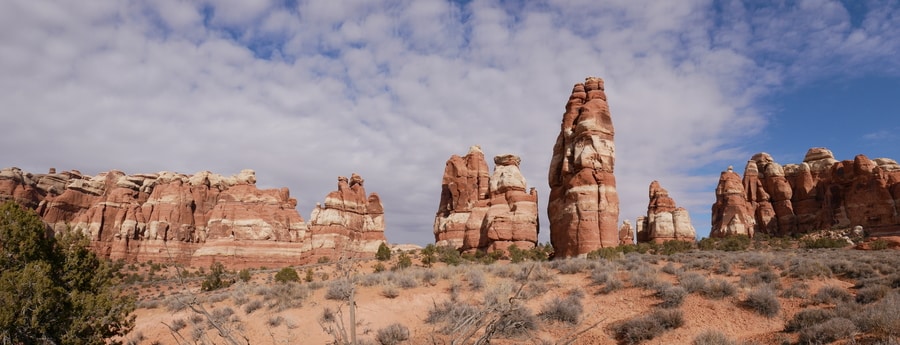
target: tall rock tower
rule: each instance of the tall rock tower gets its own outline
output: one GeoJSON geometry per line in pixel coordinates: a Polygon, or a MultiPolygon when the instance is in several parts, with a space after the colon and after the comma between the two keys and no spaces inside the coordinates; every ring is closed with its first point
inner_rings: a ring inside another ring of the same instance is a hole
{"type": "Polygon", "coordinates": [[[549,173],[550,194],[548,208],[551,240],[556,257],[568,257],[581,255],[600,248],[618,246],[618,228],[619,202],[614,174],[615,153],[614,130],[604,90],[604,82],[601,78],[587,77],[585,82],[576,84],[568,101],[561,125],[561,129],[554,148],[549,173]]]}

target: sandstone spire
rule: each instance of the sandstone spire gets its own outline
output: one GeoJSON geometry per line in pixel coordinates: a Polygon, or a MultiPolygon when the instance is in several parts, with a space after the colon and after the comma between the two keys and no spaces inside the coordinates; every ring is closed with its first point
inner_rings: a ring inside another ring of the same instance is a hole
{"type": "Polygon", "coordinates": [[[673,240],[688,241],[692,242],[696,240],[696,233],[687,210],[681,207],[676,207],[676,203],[669,195],[667,190],[661,187],[657,181],[652,181],[649,188],[649,203],[646,217],[642,218],[643,224],[640,228],[642,230],[638,234],[638,242],[655,242],[660,243],[666,241],[673,240]]]}
{"type": "Polygon", "coordinates": [[[618,246],[618,228],[619,202],[614,174],[615,157],[614,130],[604,90],[604,82],[601,78],[588,77],[584,83],[575,84],[563,115],[560,132],[554,147],[549,173],[550,194],[548,208],[552,244],[556,256],[567,257],[581,255],[600,248],[618,246]]]}

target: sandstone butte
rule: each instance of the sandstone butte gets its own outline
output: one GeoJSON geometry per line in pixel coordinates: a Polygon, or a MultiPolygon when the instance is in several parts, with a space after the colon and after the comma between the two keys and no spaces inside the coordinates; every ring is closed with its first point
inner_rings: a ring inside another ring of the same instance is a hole
{"type": "Polygon", "coordinates": [[[324,207],[316,207],[310,225],[305,222],[296,210],[296,199],[291,198],[287,188],[262,190],[257,188],[255,172],[249,169],[228,177],[204,171],[191,175],[168,172],[129,175],[115,170],[92,176],[83,175],[76,170],[57,173],[52,168],[48,174],[31,174],[16,168],[0,169],[0,201],[12,200],[37,212],[53,231],[72,229],[83,232],[90,237],[93,249],[103,256],[114,260],[167,262],[171,260],[193,266],[206,266],[214,261],[221,262],[231,268],[268,266],[272,267],[307,263],[319,256],[371,256],[384,240],[383,210],[376,194],[366,198],[362,189],[362,179],[354,175],[355,184],[347,186],[346,177],[339,181],[338,191],[329,194],[324,207]]]}
{"type": "Polygon", "coordinates": [[[646,216],[638,217],[636,222],[637,226],[637,242],[651,242],[660,243],[671,240],[675,240],[693,242],[696,240],[696,232],[691,222],[689,214],[685,208],[677,207],[675,202],[669,195],[667,190],[661,187],[658,181],[652,181],[649,187],[649,202],[646,216]]]}
{"type": "Polygon", "coordinates": [[[741,234],[751,236],[757,233],[779,236],[801,234],[838,227],[843,228],[862,226],[869,236],[900,236],[900,167],[895,160],[883,158],[872,160],[861,154],[851,160],[837,161],[830,150],[823,148],[811,148],[801,164],[780,165],[767,153],[756,153],[748,162],[742,178],[730,168],[722,173],[716,191],[716,201],[712,208],[712,222],[711,237],[722,237],[741,234]]]}
{"type": "Polygon", "coordinates": [[[447,161],[442,181],[442,190],[440,203],[434,221],[434,232],[436,244],[440,246],[450,246],[464,252],[506,250],[513,244],[522,249],[529,249],[536,246],[539,229],[536,188],[532,188],[526,192],[527,183],[519,168],[521,161],[518,156],[508,154],[494,157],[494,172],[489,177],[487,163],[480,147],[473,145],[465,156],[452,155],[447,161]]]}
{"type": "Polygon", "coordinates": [[[550,225],[550,236],[556,257],[569,257],[582,255],[600,248],[614,247],[619,244],[618,228],[619,204],[614,173],[615,154],[614,129],[604,89],[604,82],[601,78],[587,77],[585,82],[576,84],[566,105],[561,124],[560,132],[554,147],[548,176],[550,193],[547,211],[550,225]]]}

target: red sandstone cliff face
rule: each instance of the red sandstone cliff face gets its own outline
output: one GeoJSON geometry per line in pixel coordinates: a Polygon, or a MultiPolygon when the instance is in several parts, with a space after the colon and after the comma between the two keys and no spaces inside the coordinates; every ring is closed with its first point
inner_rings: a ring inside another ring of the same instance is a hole
{"type": "Polygon", "coordinates": [[[119,171],[102,172],[96,176],[86,176],[76,171],[42,174],[31,174],[16,168],[0,169],[0,201],[11,200],[32,208],[56,231],[72,229],[89,234],[95,251],[111,259],[164,262],[173,259],[189,265],[207,265],[213,261],[223,262],[231,267],[296,264],[311,260],[309,253],[315,238],[296,209],[296,200],[290,197],[288,188],[264,190],[257,189],[255,172],[247,169],[231,177],[205,172],[188,175],[169,172],[127,175],[119,171]]]}
{"type": "Polygon", "coordinates": [[[900,167],[895,161],[883,158],[872,160],[863,155],[857,155],[854,160],[836,161],[829,150],[822,148],[813,148],[808,151],[803,163],[781,166],[765,153],[756,154],[749,160],[739,191],[732,181],[720,180],[716,203],[713,207],[712,229],[711,236],[718,237],[739,233],[751,235],[756,232],[782,236],[838,227],[862,226],[871,235],[885,235],[900,232],[900,200],[897,193],[900,189],[900,167]],[[741,213],[743,222],[735,221],[735,213],[741,213]],[[753,216],[752,221],[746,218],[748,214],[753,216]]]}
{"type": "Polygon", "coordinates": [[[527,184],[519,169],[521,159],[514,155],[501,155],[494,158],[495,167],[492,175],[488,177],[486,164],[483,153],[478,146],[473,146],[464,157],[454,155],[448,160],[442,181],[442,195],[438,211],[435,217],[434,232],[437,245],[449,245],[463,251],[480,250],[484,251],[505,250],[514,243],[519,249],[530,249],[536,245],[539,228],[537,212],[537,191],[533,188],[526,192],[527,184]]]}
{"type": "Polygon", "coordinates": [[[603,247],[613,247],[619,245],[618,228],[619,203],[614,173],[615,154],[614,131],[602,79],[590,77],[583,83],[576,84],[568,101],[562,121],[560,133],[555,144],[549,172],[549,184],[551,188],[548,209],[551,242],[557,257],[578,256],[603,247]]]}
{"type": "Polygon", "coordinates": [[[675,202],[669,195],[667,190],[661,187],[657,181],[652,181],[649,188],[649,200],[647,216],[638,218],[639,228],[637,235],[638,242],[655,242],[659,243],[671,240],[688,241],[692,242],[696,240],[696,233],[687,210],[681,207],[677,207],[675,202]]]}

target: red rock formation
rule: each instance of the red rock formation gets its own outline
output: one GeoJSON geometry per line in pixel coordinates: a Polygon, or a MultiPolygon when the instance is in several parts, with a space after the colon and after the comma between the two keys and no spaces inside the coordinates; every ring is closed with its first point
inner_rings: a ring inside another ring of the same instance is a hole
{"type": "Polygon", "coordinates": [[[716,191],[716,202],[712,208],[712,225],[710,237],[723,237],[737,235],[746,235],[752,237],[754,233],[756,224],[751,203],[747,199],[746,193],[741,178],[738,174],[733,172],[733,168],[729,166],[728,170],[721,173],[719,182],[716,191]]]}
{"type": "Polygon", "coordinates": [[[600,248],[618,246],[618,226],[619,203],[614,173],[615,148],[614,143],[614,130],[607,102],[602,79],[590,77],[574,86],[563,116],[560,133],[555,144],[549,172],[549,184],[551,188],[548,209],[551,231],[551,240],[556,257],[568,257],[582,255],[600,248]]]}
{"type": "MultiPolygon", "coordinates": [[[[296,200],[290,197],[288,188],[261,190],[256,187],[255,173],[250,169],[230,177],[204,172],[188,175],[169,172],[127,175],[119,171],[102,172],[96,176],[85,176],[76,171],[44,174],[30,174],[14,168],[0,170],[0,200],[13,200],[34,210],[57,232],[72,229],[90,234],[93,248],[99,253],[111,259],[164,262],[173,259],[184,264],[204,266],[215,260],[232,267],[271,266],[303,263],[313,260],[310,251],[316,239],[296,209],[296,200]]],[[[376,205],[370,213],[383,214],[376,195],[376,205]]],[[[377,248],[370,249],[366,246],[356,248],[373,254],[377,248]]]]}
{"type": "MultiPolygon", "coordinates": [[[[755,222],[754,231],[775,235],[802,234],[834,227],[844,227],[863,226],[869,235],[891,234],[900,230],[900,204],[897,197],[900,190],[900,168],[895,161],[888,159],[869,160],[865,155],[857,155],[854,160],[836,161],[829,150],[821,147],[808,150],[803,163],[782,166],[774,162],[769,154],[759,153],[752,158],[745,173],[743,186],[747,189],[743,201],[755,211],[755,222]]],[[[713,205],[713,234],[725,227],[728,216],[725,211],[713,205]]]]}
{"type": "Polygon", "coordinates": [[[671,240],[688,241],[692,242],[696,240],[696,232],[690,220],[690,216],[686,209],[677,206],[673,199],[668,195],[668,191],[660,186],[658,181],[652,181],[649,188],[649,200],[647,216],[639,219],[642,224],[640,227],[641,231],[637,235],[639,242],[653,242],[660,243],[671,240]]]}
{"type": "Polygon", "coordinates": [[[494,158],[495,167],[492,175],[488,178],[486,173],[487,167],[482,151],[478,146],[472,146],[465,157],[453,155],[447,162],[442,182],[442,198],[435,218],[434,232],[437,245],[449,245],[463,251],[480,250],[484,251],[505,250],[514,243],[519,249],[530,249],[536,245],[539,228],[537,213],[537,191],[533,188],[526,192],[527,184],[519,169],[520,158],[514,155],[501,155],[494,158]]]}
{"type": "Polygon", "coordinates": [[[620,228],[619,233],[619,245],[627,245],[634,244],[635,236],[635,232],[630,221],[626,219],[620,228]]]}
{"type": "Polygon", "coordinates": [[[367,196],[364,187],[364,180],[358,175],[354,173],[349,180],[342,176],[338,178],[338,190],[329,193],[326,197],[324,205],[317,204],[310,217],[309,228],[312,238],[312,245],[313,252],[316,257],[326,256],[332,258],[338,258],[357,257],[363,255],[367,256],[376,252],[380,244],[385,242],[384,230],[385,228],[383,207],[377,194],[373,193],[367,196]]]}

